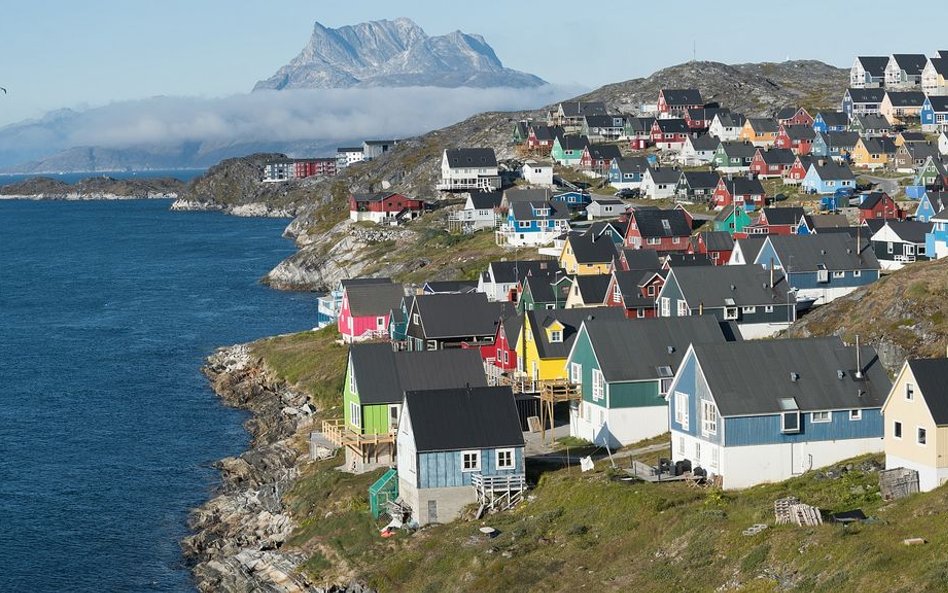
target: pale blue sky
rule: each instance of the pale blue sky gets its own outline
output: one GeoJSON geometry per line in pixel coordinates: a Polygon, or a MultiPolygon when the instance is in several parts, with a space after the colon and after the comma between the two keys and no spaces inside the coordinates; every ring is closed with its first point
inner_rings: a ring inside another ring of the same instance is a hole
{"type": "Polygon", "coordinates": [[[314,20],[333,27],[370,20],[408,16],[433,36],[457,29],[483,35],[507,66],[533,73],[553,83],[578,83],[590,88],[643,75],[691,59],[692,41],[697,41],[697,58],[733,62],[812,58],[848,67],[856,54],[932,53],[947,43],[948,13],[944,0],[919,0],[903,13],[904,21],[890,22],[892,1],[867,0],[857,3],[827,0],[780,2],[733,0],[725,6],[687,0],[669,4],[669,9],[659,14],[652,3],[624,2],[582,4],[574,0],[453,2],[442,0],[332,2],[328,1],[282,0],[271,2],[232,0],[54,0],[44,1],[8,0],[0,11],[0,85],[8,88],[10,94],[0,97],[0,126],[62,107],[78,108],[158,95],[216,97],[247,92],[257,80],[267,77],[297,54],[308,40],[314,20]],[[823,32],[816,32],[812,14],[822,15],[828,24],[823,32]],[[558,52],[558,39],[568,39],[577,52],[558,52]],[[648,32],[658,22],[664,37],[648,32]],[[801,17],[786,28],[782,24],[795,14],[801,17]]]}

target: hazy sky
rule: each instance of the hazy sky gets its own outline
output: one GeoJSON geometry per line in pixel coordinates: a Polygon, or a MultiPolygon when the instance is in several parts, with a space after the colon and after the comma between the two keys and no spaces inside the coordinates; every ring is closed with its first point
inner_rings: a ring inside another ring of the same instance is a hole
{"type": "Polygon", "coordinates": [[[519,2],[486,0],[472,3],[440,0],[342,2],[293,0],[271,2],[232,0],[8,0],[0,10],[0,84],[10,92],[0,96],[0,126],[62,107],[81,108],[153,96],[221,97],[249,91],[257,80],[268,77],[299,52],[309,38],[314,20],[331,27],[405,15],[420,24],[430,36],[457,30],[482,34],[507,66],[533,73],[551,82],[578,84],[591,88],[607,83],[647,75],[657,69],[691,59],[693,41],[697,43],[697,58],[733,62],[813,58],[848,67],[856,54],[931,53],[947,43],[948,13],[944,0],[922,0],[912,3],[901,28],[890,26],[891,2],[868,0],[855,3],[830,0],[801,0],[772,6],[770,2],[731,1],[726,7],[688,0],[670,4],[667,12],[657,13],[654,3],[622,2],[586,5],[572,1],[519,2]],[[789,26],[795,34],[784,34],[782,22],[795,13],[802,19],[789,26]],[[820,14],[827,24],[823,32],[815,31],[811,13],[820,14]],[[558,51],[558,39],[569,40],[571,51],[558,51]],[[657,21],[664,38],[648,32],[657,21]]]}

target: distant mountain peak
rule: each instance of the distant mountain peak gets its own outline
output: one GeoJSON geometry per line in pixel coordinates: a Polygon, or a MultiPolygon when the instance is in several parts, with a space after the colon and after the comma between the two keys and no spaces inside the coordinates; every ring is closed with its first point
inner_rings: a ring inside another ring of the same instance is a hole
{"type": "Polygon", "coordinates": [[[442,36],[428,36],[422,28],[409,18],[401,17],[392,20],[372,21],[330,29],[316,21],[310,41],[298,55],[269,78],[258,82],[252,90],[271,89],[428,86],[449,87],[531,87],[543,85],[545,81],[533,75],[506,68],[483,36],[457,30],[442,36]]]}

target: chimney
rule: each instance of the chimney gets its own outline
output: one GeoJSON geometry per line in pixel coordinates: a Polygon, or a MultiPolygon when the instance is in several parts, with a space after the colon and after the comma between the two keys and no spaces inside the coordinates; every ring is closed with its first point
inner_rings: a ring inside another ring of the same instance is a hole
{"type": "Polygon", "coordinates": [[[857,333],[855,340],[856,360],[856,364],[855,379],[862,379],[863,377],[861,362],[860,345],[859,335],[857,333]]]}
{"type": "Polygon", "coordinates": [[[770,288],[773,288],[775,286],[774,275],[774,260],[772,256],[770,259],[769,273],[770,271],[770,288]]]}

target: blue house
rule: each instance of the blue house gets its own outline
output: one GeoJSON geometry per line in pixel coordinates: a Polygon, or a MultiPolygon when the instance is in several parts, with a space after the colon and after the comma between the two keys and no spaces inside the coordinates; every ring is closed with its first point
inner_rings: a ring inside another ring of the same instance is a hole
{"type": "Polygon", "coordinates": [[[831,161],[824,161],[823,163],[815,162],[811,164],[802,182],[801,187],[805,194],[834,194],[838,190],[848,188],[854,190],[856,186],[856,180],[849,166],[831,161]]]}
{"type": "Polygon", "coordinates": [[[922,130],[926,132],[931,132],[948,131],[948,96],[928,95],[922,105],[920,116],[922,130]]]}
{"type": "Polygon", "coordinates": [[[811,148],[811,156],[816,159],[825,158],[831,158],[840,161],[848,161],[860,137],[857,132],[838,131],[817,133],[814,139],[811,148]]]}
{"type": "Polygon", "coordinates": [[[931,232],[926,235],[926,253],[932,259],[939,259],[948,256],[948,209],[944,209],[938,214],[931,218],[931,222],[934,223],[931,232]]]}
{"type": "Polygon", "coordinates": [[[783,270],[788,278],[789,286],[796,290],[799,299],[811,300],[816,304],[825,304],[879,279],[881,267],[871,247],[868,230],[865,237],[851,235],[845,232],[826,233],[806,235],[768,236],[753,262],[767,269],[783,270]]]}
{"type": "Polygon", "coordinates": [[[849,88],[845,93],[841,102],[841,109],[850,119],[859,115],[872,115],[880,113],[881,104],[885,96],[885,88],[849,88]]]}
{"type": "Polygon", "coordinates": [[[918,206],[914,215],[915,220],[922,222],[929,222],[931,218],[943,210],[948,206],[948,192],[926,191],[922,196],[918,206]]]}
{"type": "Polygon", "coordinates": [[[565,203],[551,200],[514,201],[509,206],[506,223],[497,229],[495,236],[498,245],[521,246],[533,247],[551,244],[555,238],[569,229],[570,212],[565,203]]]}
{"type": "Polygon", "coordinates": [[[565,205],[571,210],[579,210],[585,208],[592,200],[591,196],[588,192],[576,191],[568,191],[554,194],[550,199],[551,202],[557,202],[565,205]]]}
{"type": "Polygon", "coordinates": [[[642,177],[650,165],[646,157],[626,157],[613,159],[609,169],[608,178],[610,184],[617,189],[632,189],[641,187],[642,177]]]}
{"type": "Polygon", "coordinates": [[[836,336],[822,338],[763,340],[691,345],[670,387],[668,397],[673,461],[689,461],[692,468],[701,466],[711,475],[721,476],[723,488],[746,488],[757,484],[783,480],[857,455],[883,451],[883,421],[881,408],[892,386],[875,350],[870,346],[848,347],[836,336]]]}
{"type": "Polygon", "coordinates": [[[463,388],[405,392],[397,435],[398,498],[411,509],[412,518],[420,525],[450,521],[458,517],[465,506],[479,501],[485,508],[505,509],[519,501],[525,490],[524,440],[514,395],[509,387],[463,388]]]}
{"type": "Polygon", "coordinates": [[[849,116],[844,112],[839,112],[821,111],[814,117],[813,126],[814,131],[821,133],[832,132],[841,132],[847,130],[849,123],[849,116]]]}

